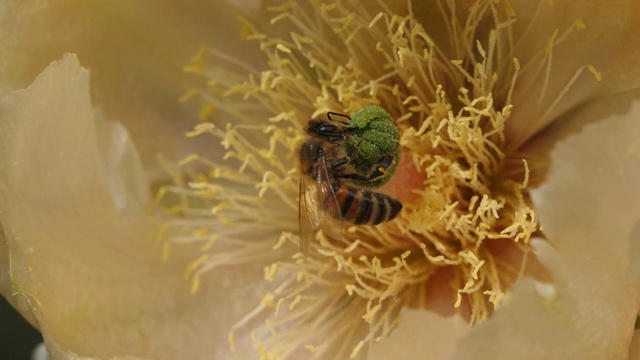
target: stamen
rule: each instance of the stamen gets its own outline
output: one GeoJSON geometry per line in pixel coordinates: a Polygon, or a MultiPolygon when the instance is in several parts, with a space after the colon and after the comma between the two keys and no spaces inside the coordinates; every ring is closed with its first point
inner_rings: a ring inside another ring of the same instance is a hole
{"type": "Polygon", "coordinates": [[[597,81],[600,81],[601,79],[600,73],[592,66],[586,65],[579,68],[574,74],[565,86],[556,97],[554,101],[547,109],[541,118],[546,118],[555,108],[559,104],[562,99],[568,92],[572,86],[577,80],[580,75],[585,71],[583,70],[589,70],[593,74],[597,81]]]}

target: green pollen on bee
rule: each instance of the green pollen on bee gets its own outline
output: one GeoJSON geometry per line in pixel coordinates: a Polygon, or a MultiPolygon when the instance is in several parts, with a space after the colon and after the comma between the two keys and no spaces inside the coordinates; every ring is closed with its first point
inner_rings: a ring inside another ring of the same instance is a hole
{"type": "Polygon", "coordinates": [[[364,108],[354,113],[351,117],[349,125],[352,129],[346,145],[348,152],[358,146],[358,152],[356,157],[349,162],[356,172],[362,175],[367,175],[371,173],[379,167],[379,162],[387,155],[393,155],[393,161],[389,167],[385,169],[385,174],[371,181],[352,181],[358,185],[368,187],[378,187],[389,181],[394,173],[400,160],[401,152],[399,144],[400,134],[389,113],[380,107],[372,105],[364,108]]]}

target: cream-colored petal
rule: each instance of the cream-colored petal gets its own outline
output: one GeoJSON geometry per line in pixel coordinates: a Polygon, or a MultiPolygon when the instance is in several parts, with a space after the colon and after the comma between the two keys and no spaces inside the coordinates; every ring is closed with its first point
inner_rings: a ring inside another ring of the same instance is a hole
{"type": "Polygon", "coordinates": [[[640,13],[640,2],[629,0],[577,2],[578,1],[545,1],[535,2],[523,0],[511,2],[515,10],[517,20],[513,28],[515,47],[514,55],[520,62],[522,66],[513,97],[514,110],[505,130],[512,150],[517,148],[564,113],[585,101],[615,93],[640,87],[640,69],[637,65],[640,60],[640,22],[636,21],[640,13]],[[593,74],[585,67],[566,93],[562,94],[580,68],[590,64],[602,75],[602,81],[598,82],[593,74]],[[560,42],[553,47],[550,63],[547,55],[548,43],[552,38],[560,42]],[[571,32],[565,37],[566,30],[572,27],[571,32]],[[557,37],[552,36],[557,29],[557,37]],[[560,102],[554,104],[560,96],[560,102]]]}
{"type": "MultiPolygon", "coordinates": [[[[548,158],[551,152],[557,143],[572,135],[580,133],[583,128],[589,124],[595,123],[614,115],[618,115],[627,113],[633,103],[640,100],[640,89],[635,89],[595,99],[577,107],[568,113],[560,117],[556,121],[541,132],[541,133],[518,150],[518,154],[524,157],[528,156],[543,157],[548,158]]],[[[532,174],[535,176],[541,174],[532,174]]]]}
{"type": "Polygon", "coordinates": [[[188,89],[201,84],[201,80],[182,71],[201,46],[220,48],[231,55],[249,62],[262,60],[254,44],[240,40],[240,26],[235,9],[224,1],[177,2],[170,0],[150,2],[139,0],[115,1],[102,0],[94,1],[62,0],[58,1],[36,0],[4,1],[0,9],[0,52],[3,60],[0,64],[0,96],[12,90],[26,87],[45,66],[68,52],[77,53],[82,63],[92,69],[92,97],[94,102],[102,107],[107,118],[119,119],[132,135],[145,162],[147,172],[151,179],[158,179],[165,175],[153,160],[157,152],[162,152],[170,159],[177,160],[196,150],[212,153],[217,148],[203,139],[185,139],[183,134],[191,129],[197,121],[199,103],[195,100],[180,104],[179,99],[188,89]]]}
{"type": "Polygon", "coordinates": [[[401,322],[391,335],[383,339],[374,348],[371,359],[404,359],[437,360],[450,358],[454,353],[461,340],[471,329],[466,321],[456,316],[448,317],[443,317],[432,312],[410,309],[404,309],[401,315],[401,322]]]}
{"type": "MultiPolygon", "coordinates": [[[[233,323],[259,301],[256,294],[263,290],[252,286],[262,278],[260,269],[244,268],[230,269],[203,280],[200,293],[194,296],[182,276],[193,250],[186,246],[173,253],[168,263],[162,263],[160,247],[155,241],[159,223],[135,205],[143,196],[121,202],[117,199],[141,185],[134,174],[140,174],[134,150],[126,135],[117,130],[112,132],[115,136],[98,144],[96,130],[106,128],[95,124],[96,114],[91,106],[89,92],[89,71],[80,68],[75,56],[67,55],[60,61],[52,63],[28,89],[14,92],[0,100],[0,215],[9,262],[11,287],[2,284],[3,295],[11,300],[26,299],[30,308],[20,310],[33,312],[50,351],[58,358],[80,356],[108,358],[122,356],[163,359],[228,357],[227,332],[233,323]],[[120,154],[121,166],[109,166],[109,156],[101,156],[100,149],[120,154]],[[107,176],[106,171],[127,173],[107,176]],[[126,185],[122,187],[109,186],[109,182],[126,185]]],[[[6,269],[7,254],[0,253],[3,257],[0,269],[6,269]]],[[[250,340],[239,339],[239,348],[250,340]]]]}
{"type": "Polygon", "coordinates": [[[477,327],[464,341],[457,358],[467,360],[472,353],[474,359],[529,359],[552,358],[581,359],[622,359],[628,355],[640,299],[640,290],[628,284],[629,252],[633,229],[640,217],[640,144],[637,140],[640,136],[640,103],[635,102],[626,115],[614,116],[586,127],[581,134],[570,137],[558,145],[552,155],[552,163],[546,183],[539,189],[531,193],[549,243],[538,241],[533,243],[541,259],[550,269],[556,282],[552,285],[544,285],[526,279],[520,280],[512,292],[510,302],[484,325],[477,327]]]}

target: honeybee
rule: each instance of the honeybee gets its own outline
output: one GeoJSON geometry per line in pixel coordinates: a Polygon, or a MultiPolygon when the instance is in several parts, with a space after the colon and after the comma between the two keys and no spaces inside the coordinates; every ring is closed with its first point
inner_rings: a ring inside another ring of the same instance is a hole
{"type": "Polygon", "coordinates": [[[307,131],[309,137],[300,148],[300,161],[302,173],[299,191],[299,208],[300,244],[302,252],[305,256],[316,231],[320,228],[330,237],[338,239],[342,237],[343,222],[359,225],[375,225],[391,220],[396,217],[403,207],[402,203],[387,195],[366,188],[377,188],[387,182],[394,173],[400,158],[399,139],[399,131],[386,111],[376,106],[368,106],[350,116],[333,112],[327,113],[327,120],[309,120],[307,131]],[[347,122],[334,119],[334,117],[349,120],[347,122]]]}

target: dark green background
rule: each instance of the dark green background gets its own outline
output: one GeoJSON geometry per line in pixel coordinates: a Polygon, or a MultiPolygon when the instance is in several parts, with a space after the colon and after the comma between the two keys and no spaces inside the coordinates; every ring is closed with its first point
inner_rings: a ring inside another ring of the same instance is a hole
{"type": "Polygon", "coordinates": [[[1,295],[0,297],[0,360],[27,360],[31,359],[31,353],[33,349],[38,343],[42,342],[42,337],[39,332],[35,329],[18,314],[1,295]]]}

